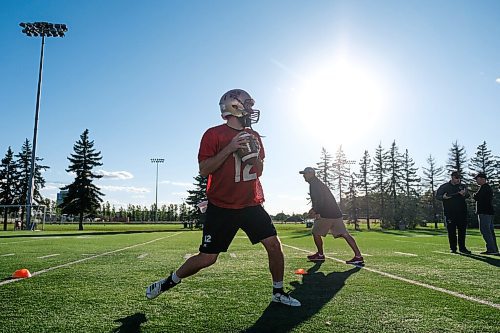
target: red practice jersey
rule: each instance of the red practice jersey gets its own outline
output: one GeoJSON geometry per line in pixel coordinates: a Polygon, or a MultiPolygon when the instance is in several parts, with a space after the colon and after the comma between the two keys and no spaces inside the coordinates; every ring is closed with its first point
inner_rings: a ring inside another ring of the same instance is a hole
{"type": "MultiPolygon", "coordinates": [[[[242,162],[240,157],[234,152],[232,155],[228,156],[221,166],[216,170],[209,174],[207,184],[207,198],[213,204],[219,207],[233,209],[238,209],[246,207],[259,205],[264,202],[263,190],[255,169],[252,165],[242,162]]],[[[224,124],[208,129],[204,134],[201,141],[198,156],[198,161],[200,162],[214,156],[230,143],[233,138],[241,132],[224,124]]],[[[244,129],[249,133],[253,134],[259,141],[260,147],[260,151],[259,155],[260,159],[264,159],[265,155],[261,139],[259,134],[251,129],[244,129]]]]}

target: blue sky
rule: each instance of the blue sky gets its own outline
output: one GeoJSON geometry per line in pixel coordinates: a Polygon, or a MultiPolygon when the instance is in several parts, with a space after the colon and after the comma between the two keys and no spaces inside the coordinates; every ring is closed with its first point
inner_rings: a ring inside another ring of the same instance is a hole
{"type": "Polygon", "coordinates": [[[365,149],[372,155],[380,142],[385,149],[395,140],[401,151],[407,150],[421,169],[430,153],[441,166],[446,162],[449,149],[455,140],[464,145],[470,158],[484,140],[495,155],[500,155],[500,143],[497,132],[500,109],[500,1],[199,1],[177,1],[3,1],[0,16],[2,43],[0,57],[0,153],[3,157],[9,146],[17,153],[25,139],[32,141],[39,56],[41,39],[23,35],[18,23],[42,21],[67,24],[69,30],[65,38],[49,38],[46,43],[37,153],[51,169],[44,174],[48,186],[42,193],[54,200],[59,187],[73,180],[65,171],[75,142],[86,128],[103,156],[101,173],[108,175],[97,182],[106,195],[104,199],[117,207],[128,203],[150,205],[155,201],[155,167],[149,158],[165,158],[165,164],[159,166],[158,204],[181,203],[198,171],[197,153],[201,137],[206,128],[222,123],[217,101],[224,92],[233,88],[244,88],[253,96],[261,113],[261,121],[253,127],[263,135],[267,156],[262,179],[269,213],[302,213],[308,209],[306,199],[308,188],[298,171],[319,161],[322,146],[334,155],[340,144],[349,159],[359,161],[365,149]]]}

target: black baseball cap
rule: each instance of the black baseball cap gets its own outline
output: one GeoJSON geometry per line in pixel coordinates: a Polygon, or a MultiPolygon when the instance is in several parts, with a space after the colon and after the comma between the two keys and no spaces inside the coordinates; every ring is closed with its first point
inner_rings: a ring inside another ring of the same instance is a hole
{"type": "Polygon", "coordinates": [[[487,177],[485,173],[484,172],[481,172],[477,173],[474,177],[474,179],[481,178],[487,179],[487,177]]]}

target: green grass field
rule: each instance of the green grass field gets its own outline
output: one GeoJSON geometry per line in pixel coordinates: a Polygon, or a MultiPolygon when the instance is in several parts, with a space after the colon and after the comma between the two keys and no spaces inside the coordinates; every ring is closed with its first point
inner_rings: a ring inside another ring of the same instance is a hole
{"type": "Polygon", "coordinates": [[[239,233],[227,253],[223,253],[216,264],[183,281],[180,285],[151,301],[145,298],[145,287],[178,267],[187,256],[197,253],[201,231],[187,231],[179,226],[86,226],[85,232],[76,232],[76,226],[46,226],[44,232],[0,232],[0,332],[358,332],[500,332],[500,257],[479,255],[485,246],[477,230],[468,230],[467,244],[474,254],[469,256],[449,254],[445,230],[424,229],[415,231],[372,231],[352,232],[368,262],[363,269],[339,262],[353,257],[344,240],[328,237],[325,242],[327,260],[322,264],[307,262],[304,257],[315,249],[309,231],[302,224],[277,226],[286,259],[285,288],[303,303],[301,308],[292,308],[270,303],[271,279],[267,267],[267,257],[262,245],[252,246],[243,233],[239,233]],[[34,276],[23,280],[7,280],[18,268],[28,268],[34,276]],[[293,274],[298,267],[310,271],[306,276],[293,274]]]}

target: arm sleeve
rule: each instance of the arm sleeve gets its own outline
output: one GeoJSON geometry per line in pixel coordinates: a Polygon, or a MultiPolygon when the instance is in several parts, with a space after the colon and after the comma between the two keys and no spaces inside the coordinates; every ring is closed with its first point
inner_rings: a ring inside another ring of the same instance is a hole
{"type": "Polygon", "coordinates": [[[436,192],[436,196],[435,194],[436,199],[441,201],[443,200],[443,196],[445,192],[445,185],[447,184],[444,184],[440,186],[436,192]]]}

